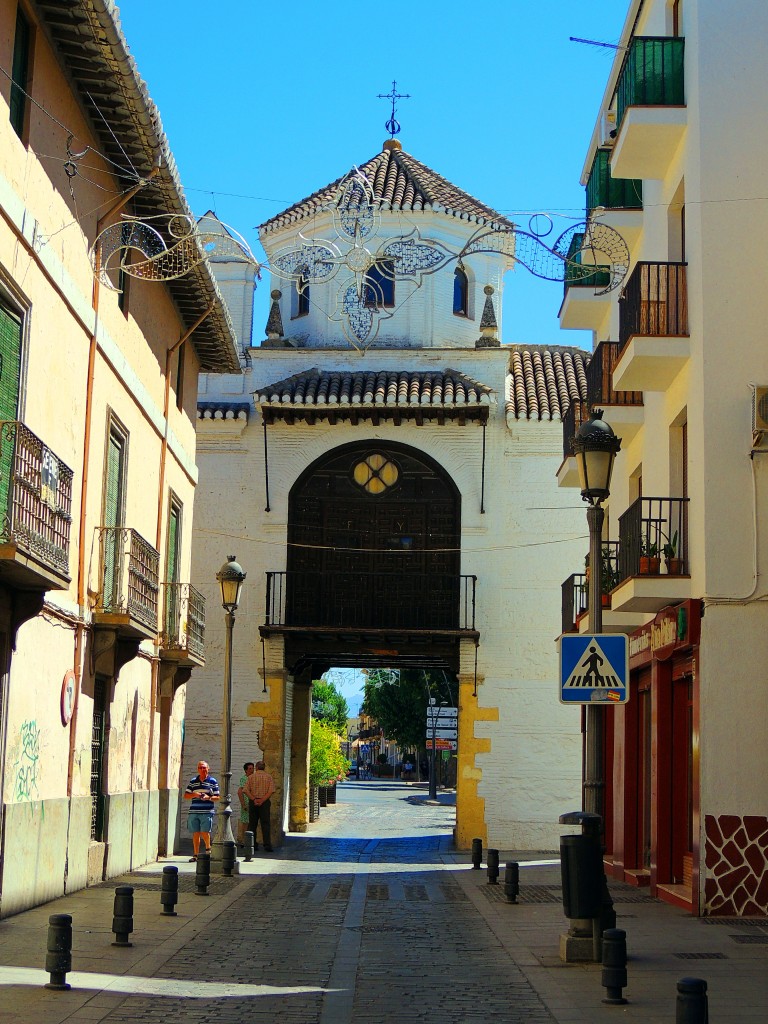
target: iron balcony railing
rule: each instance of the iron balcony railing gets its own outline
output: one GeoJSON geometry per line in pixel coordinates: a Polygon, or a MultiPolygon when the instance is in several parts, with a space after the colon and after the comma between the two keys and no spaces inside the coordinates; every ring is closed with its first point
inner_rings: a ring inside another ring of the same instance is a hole
{"type": "Polygon", "coordinates": [[[611,282],[611,269],[602,266],[582,265],[581,260],[581,247],[583,240],[583,233],[576,233],[572,238],[567,255],[564,274],[564,293],[571,287],[591,287],[597,289],[607,289],[611,282]]]}
{"type": "Polygon", "coordinates": [[[572,441],[576,433],[582,424],[589,418],[588,403],[581,400],[572,400],[566,412],[563,416],[562,424],[563,428],[563,458],[566,459],[573,456],[572,441]]]}
{"type": "Polygon", "coordinates": [[[636,265],[619,300],[619,341],[622,351],[631,337],[636,336],[688,336],[686,264],[681,262],[671,263],[641,262],[636,265]]]}
{"type": "Polygon", "coordinates": [[[265,626],[297,626],[336,629],[395,629],[475,631],[477,577],[473,575],[442,575],[434,573],[328,572],[266,572],[265,626]],[[414,601],[414,594],[428,594],[430,599],[418,602],[414,601]]]}
{"type": "Polygon", "coordinates": [[[187,651],[200,658],[204,658],[205,646],[204,640],[205,630],[205,597],[189,583],[165,582],[164,588],[163,629],[161,635],[161,646],[167,650],[187,651]]]}
{"type": "Polygon", "coordinates": [[[597,346],[586,369],[587,391],[587,403],[590,408],[608,405],[619,406],[643,406],[643,392],[615,391],[612,385],[613,372],[620,355],[620,342],[604,341],[597,346]]]}
{"type": "Polygon", "coordinates": [[[616,91],[616,103],[617,125],[620,129],[625,110],[630,106],[680,106],[685,104],[684,79],[684,37],[635,37],[626,54],[616,91]]]}
{"type": "Polygon", "coordinates": [[[159,553],[133,529],[125,527],[99,527],[100,577],[101,585],[97,601],[97,611],[113,614],[126,614],[156,631],[158,624],[158,605],[159,553]]]}
{"type": "Polygon", "coordinates": [[[683,575],[689,573],[687,544],[688,538],[688,498],[640,497],[619,517],[619,541],[618,582],[622,582],[630,577],[641,575],[683,575]]]}
{"type": "Polygon", "coordinates": [[[576,573],[568,577],[562,584],[562,633],[575,632],[578,617],[588,610],[587,582],[585,573],[576,573]]]}
{"type": "Polygon", "coordinates": [[[597,149],[586,187],[586,202],[587,214],[599,207],[607,209],[642,209],[642,179],[612,178],[610,166],[610,149],[597,149]]]}
{"type": "Polygon", "coordinates": [[[73,472],[31,431],[20,421],[0,421],[0,540],[5,543],[14,543],[24,551],[35,556],[63,576],[69,578],[69,558],[73,472]]]}

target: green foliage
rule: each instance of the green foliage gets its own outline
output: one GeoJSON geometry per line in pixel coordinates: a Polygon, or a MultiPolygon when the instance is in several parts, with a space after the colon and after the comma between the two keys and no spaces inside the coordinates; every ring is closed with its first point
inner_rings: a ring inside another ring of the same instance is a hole
{"type": "Polygon", "coordinates": [[[346,736],[349,711],[347,702],[333,683],[322,680],[313,681],[312,702],[312,717],[332,727],[337,734],[346,736]]]}
{"type": "Polygon", "coordinates": [[[396,742],[404,750],[424,749],[426,737],[426,712],[429,696],[452,705],[457,703],[457,683],[441,671],[412,669],[403,670],[378,669],[367,672],[364,690],[363,712],[373,717],[383,730],[385,735],[396,742]]]}
{"type": "Polygon", "coordinates": [[[309,772],[309,785],[324,785],[329,784],[340,777],[344,777],[349,767],[349,760],[341,753],[340,744],[340,737],[332,726],[314,718],[311,723],[309,772]]]}

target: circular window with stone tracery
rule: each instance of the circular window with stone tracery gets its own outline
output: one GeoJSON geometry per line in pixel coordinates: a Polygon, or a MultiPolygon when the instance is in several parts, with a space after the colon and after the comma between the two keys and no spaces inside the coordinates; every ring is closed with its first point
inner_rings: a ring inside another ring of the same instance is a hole
{"type": "Polygon", "coordinates": [[[355,483],[368,494],[379,495],[388,490],[397,483],[400,473],[396,464],[384,455],[380,453],[372,453],[353,466],[353,478],[355,483]]]}

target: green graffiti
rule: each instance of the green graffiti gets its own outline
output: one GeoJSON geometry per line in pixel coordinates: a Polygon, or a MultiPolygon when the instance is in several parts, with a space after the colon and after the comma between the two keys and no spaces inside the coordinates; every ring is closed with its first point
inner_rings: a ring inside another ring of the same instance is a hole
{"type": "Polygon", "coordinates": [[[35,721],[24,721],[21,727],[19,737],[19,754],[14,764],[15,775],[14,786],[14,798],[17,802],[32,801],[38,794],[38,786],[40,751],[40,730],[35,721]]]}

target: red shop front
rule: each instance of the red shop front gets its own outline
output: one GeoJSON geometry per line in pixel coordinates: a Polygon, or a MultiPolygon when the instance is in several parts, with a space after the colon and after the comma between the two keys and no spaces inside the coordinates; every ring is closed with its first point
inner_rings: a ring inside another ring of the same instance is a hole
{"type": "Polygon", "coordinates": [[[630,672],[630,694],[628,703],[612,710],[606,721],[606,752],[610,759],[608,766],[607,821],[607,869],[614,877],[639,886],[649,885],[652,894],[690,910],[698,906],[698,827],[699,805],[698,766],[698,664],[701,608],[700,601],[692,600],[661,610],[654,619],[629,636],[630,672]]]}

